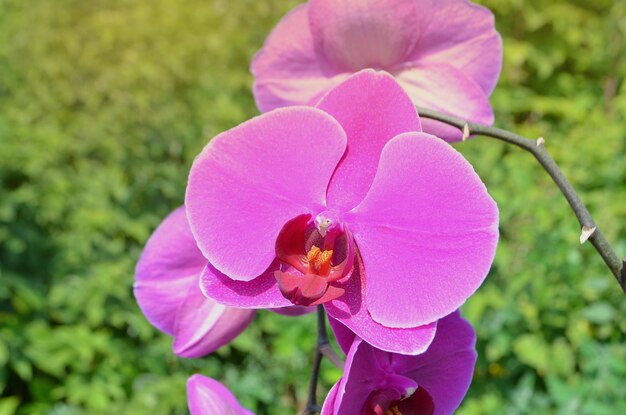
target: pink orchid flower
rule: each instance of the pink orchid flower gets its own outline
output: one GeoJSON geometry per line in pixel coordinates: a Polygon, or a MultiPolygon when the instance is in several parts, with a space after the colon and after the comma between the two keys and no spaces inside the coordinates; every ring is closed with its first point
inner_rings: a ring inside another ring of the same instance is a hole
{"type": "Polygon", "coordinates": [[[150,323],[162,331],[174,337],[173,348],[174,353],[182,357],[193,358],[204,356],[233,340],[237,336],[251,323],[255,315],[255,310],[233,308],[225,306],[203,296],[199,284],[200,275],[207,262],[198,248],[189,228],[184,207],[179,207],[170,214],[155,231],[147,243],[136,268],[136,280],[134,286],[135,297],[142,311],[150,323]]]}
{"type": "Polygon", "coordinates": [[[323,304],[329,314],[374,346],[387,351],[411,354],[423,353],[435,334],[437,320],[457,309],[482,283],[492,263],[498,238],[498,211],[495,203],[469,163],[447,143],[421,131],[419,118],[407,94],[387,73],[367,70],[357,73],[328,93],[317,107],[289,107],[266,113],[215,137],[195,160],[189,176],[185,203],[192,232],[210,265],[202,272],[202,289],[207,296],[227,305],[245,308],[282,307],[294,304],[309,306],[323,304]]]}
{"type": "MultiPolygon", "coordinates": [[[[258,108],[264,112],[280,107],[299,104],[315,105],[325,93],[344,80],[351,74],[365,68],[385,70],[394,76],[406,90],[415,105],[441,111],[470,121],[491,124],[494,117],[488,98],[496,85],[502,63],[502,43],[499,34],[495,31],[493,15],[488,9],[465,0],[310,0],[305,4],[298,6],[283,18],[267,39],[263,47],[254,58],[251,69],[255,78],[254,93],[258,108]]],[[[463,136],[459,131],[436,121],[423,120],[424,131],[450,141],[460,140],[463,136]]]]}
{"type": "Polygon", "coordinates": [[[341,326],[331,321],[339,342],[347,357],[344,374],[331,390],[326,399],[320,415],[448,415],[453,413],[462,401],[470,385],[476,360],[475,343],[475,334],[470,324],[460,317],[460,313],[456,312],[439,321],[435,338],[425,353],[415,356],[409,356],[385,352],[372,347],[341,326]]]}
{"type": "Polygon", "coordinates": [[[187,387],[188,405],[191,415],[254,415],[254,413],[241,406],[235,397],[225,386],[213,379],[197,374],[190,377],[187,383],[187,387]]]}

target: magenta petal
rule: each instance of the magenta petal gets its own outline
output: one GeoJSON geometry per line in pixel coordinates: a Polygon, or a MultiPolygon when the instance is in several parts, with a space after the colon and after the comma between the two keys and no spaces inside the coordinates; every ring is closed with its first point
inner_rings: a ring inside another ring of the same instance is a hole
{"type": "Polygon", "coordinates": [[[349,71],[355,71],[366,68],[385,68],[402,62],[413,49],[420,35],[419,20],[414,0],[365,0],[357,1],[309,0],[310,27],[316,50],[338,69],[349,71]]]}
{"type": "Polygon", "coordinates": [[[255,310],[233,308],[225,306],[205,297],[196,283],[189,290],[188,294],[178,313],[175,330],[173,349],[174,353],[181,357],[196,358],[204,356],[231,342],[236,337],[247,328],[252,321],[256,312],[255,310]]]}
{"type": "Polygon", "coordinates": [[[336,402],[338,392],[340,387],[341,378],[330,390],[324,402],[320,415],[336,415],[334,409],[336,402]]]}
{"type": "Polygon", "coordinates": [[[432,322],[456,310],[481,284],[488,272],[494,257],[498,238],[498,211],[496,205],[470,164],[452,147],[436,137],[423,133],[407,133],[394,138],[383,150],[377,174],[370,191],[362,203],[346,216],[362,258],[366,275],[365,303],[374,320],[388,327],[414,327],[432,322]]]}
{"type": "MultiPolygon", "coordinates": [[[[404,70],[396,74],[396,78],[408,93],[415,105],[435,110],[459,117],[465,120],[485,124],[492,124],[494,119],[493,111],[490,105],[487,94],[482,90],[478,84],[462,72],[447,64],[443,63],[424,66],[418,66],[404,70]]],[[[458,141],[462,139],[462,132],[458,129],[439,122],[427,119],[422,119],[422,125],[424,132],[435,135],[448,141],[458,141]]]]}
{"type": "Polygon", "coordinates": [[[313,105],[330,89],[346,78],[347,74],[339,72],[328,67],[324,58],[315,52],[312,38],[310,33],[307,9],[307,5],[300,5],[285,16],[274,29],[266,40],[264,45],[254,58],[251,67],[251,71],[255,78],[253,89],[256,102],[260,110],[264,112],[280,107],[299,104],[309,104],[313,105]]]}
{"type": "Polygon", "coordinates": [[[437,335],[428,350],[423,354],[415,357],[395,356],[392,364],[396,370],[413,379],[429,393],[435,405],[434,415],[448,415],[453,413],[461,403],[471,383],[477,356],[475,349],[475,334],[470,324],[460,317],[460,313],[456,312],[439,321],[437,335]]]}
{"type": "Polygon", "coordinates": [[[235,397],[225,386],[213,379],[197,374],[190,377],[187,382],[187,394],[189,410],[191,415],[222,415],[226,414],[233,415],[254,415],[253,413],[240,405],[235,397]]]}
{"type": "MultiPolygon", "coordinates": [[[[352,275],[344,285],[346,294],[336,300],[325,303],[325,307],[331,319],[331,324],[334,330],[340,323],[373,346],[386,351],[411,355],[422,353],[434,339],[437,322],[410,328],[393,328],[384,326],[373,320],[365,305],[366,286],[363,280],[369,279],[362,273],[363,266],[361,261],[357,258],[352,275]]],[[[337,333],[337,339],[344,352],[349,335],[345,331],[337,333]]],[[[393,310],[397,310],[394,305],[393,310]]]]}
{"type": "Polygon", "coordinates": [[[401,356],[384,352],[372,347],[361,339],[356,338],[347,355],[344,374],[340,381],[334,406],[336,415],[362,414],[372,392],[383,392],[391,400],[398,400],[414,392],[419,385],[413,379],[395,371],[392,365],[393,356],[401,356]]]}
{"type": "Polygon", "coordinates": [[[274,111],[257,117],[215,137],[195,160],[191,169],[186,194],[186,208],[192,231],[204,255],[214,267],[235,280],[249,281],[263,273],[274,260],[276,238],[285,223],[298,215],[321,211],[325,204],[325,193],[328,182],[345,149],[346,144],[345,133],[339,124],[326,113],[311,107],[292,107],[274,111]]]}
{"type": "Polygon", "coordinates": [[[366,69],[354,75],[332,90],[323,98],[318,107],[331,115],[341,124],[347,135],[347,149],[330,182],[327,194],[328,206],[345,210],[353,208],[364,198],[374,178],[381,152],[385,144],[393,137],[404,132],[422,131],[415,107],[405,92],[389,74],[366,69]]]}
{"type": "Polygon", "coordinates": [[[174,335],[175,321],[177,312],[184,300],[191,285],[196,285],[200,274],[207,262],[198,248],[189,228],[184,207],[179,207],[166,217],[149,239],[136,266],[134,293],[140,308],[150,323],[162,331],[170,335],[174,335]]]}
{"type": "Polygon", "coordinates": [[[492,92],[498,79],[502,64],[502,41],[495,29],[493,14],[485,7],[463,0],[421,0],[416,2],[416,8],[421,19],[420,26],[427,28],[421,31],[419,42],[407,60],[416,62],[421,65],[430,66],[430,64],[445,63],[453,66],[476,82],[487,95],[492,92]]]}
{"type": "Polygon", "coordinates": [[[200,284],[201,290],[205,296],[227,306],[242,308],[277,308],[290,306],[293,304],[283,296],[274,275],[276,268],[275,263],[271,266],[261,275],[251,281],[239,281],[233,280],[217,270],[209,263],[202,272],[200,284]]]}
{"type": "Polygon", "coordinates": [[[379,356],[376,353],[376,349],[371,347],[361,339],[357,337],[352,344],[346,357],[346,361],[344,371],[344,376],[338,381],[337,386],[336,396],[334,400],[334,414],[361,414],[369,395],[369,393],[377,389],[379,381],[385,377],[386,373],[380,368],[378,360],[379,356]],[[352,374],[352,368],[356,370],[352,374]]]}
{"type": "Polygon", "coordinates": [[[343,324],[337,320],[329,316],[328,321],[337,342],[344,354],[347,354],[353,342],[356,337],[355,333],[350,330],[343,324]]]}

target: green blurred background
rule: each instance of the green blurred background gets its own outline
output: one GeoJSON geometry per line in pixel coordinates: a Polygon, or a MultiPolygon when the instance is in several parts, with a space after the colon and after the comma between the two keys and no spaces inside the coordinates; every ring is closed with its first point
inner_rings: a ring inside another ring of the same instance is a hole
{"type": "MultiPolygon", "coordinates": [[[[291,414],[304,407],[314,341],[314,316],[292,319],[261,311],[252,327],[229,346],[202,360],[183,360],[171,354],[171,340],[146,323],[132,296],[133,269],[144,242],[163,217],[183,200],[186,176],[193,158],[212,136],[257,114],[250,91],[249,61],[273,26],[298,0],[0,0],[0,415],[146,414],[186,414],[185,380],[198,371],[227,383],[245,405],[259,414],[291,414]]],[[[529,154],[489,139],[482,138],[455,146],[469,158],[500,205],[502,238],[493,270],[483,286],[462,309],[477,329],[479,357],[474,383],[459,413],[463,415],[492,414],[626,414],[626,327],[624,295],[591,246],[578,244],[579,227],[563,198],[529,154]]],[[[620,255],[626,254],[626,49],[626,2],[604,0],[484,0],[497,16],[497,25],[504,38],[505,57],[502,77],[492,99],[497,115],[497,125],[531,137],[545,136],[549,148],[620,255]]],[[[341,373],[324,363],[322,390],[326,391],[341,373]]]]}

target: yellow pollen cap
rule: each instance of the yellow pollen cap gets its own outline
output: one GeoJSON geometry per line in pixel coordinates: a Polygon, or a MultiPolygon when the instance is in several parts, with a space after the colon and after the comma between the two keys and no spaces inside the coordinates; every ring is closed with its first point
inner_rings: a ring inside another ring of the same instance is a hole
{"type": "Polygon", "coordinates": [[[309,263],[309,269],[319,272],[321,270],[326,271],[330,269],[330,263],[332,259],[333,254],[333,250],[326,250],[322,251],[316,246],[312,246],[307,255],[307,259],[309,263]]]}

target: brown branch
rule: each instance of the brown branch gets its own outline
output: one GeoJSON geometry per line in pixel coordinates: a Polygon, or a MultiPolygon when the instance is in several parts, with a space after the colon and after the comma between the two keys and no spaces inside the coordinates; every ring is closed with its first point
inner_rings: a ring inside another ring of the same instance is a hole
{"type": "Polygon", "coordinates": [[[626,260],[619,259],[617,255],[605,237],[596,224],[593,218],[571,184],[551,157],[545,147],[545,142],[542,137],[534,141],[505,130],[476,123],[467,122],[459,118],[440,113],[429,109],[418,107],[418,112],[421,117],[436,120],[455,127],[462,131],[464,139],[471,134],[485,136],[509,143],[521,148],[531,153],[550,176],[565,197],[574,213],[578,219],[581,226],[581,235],[580,240],[581,244],[588,240],[600,255],[622,289],[626,294],[626,260]]]}

